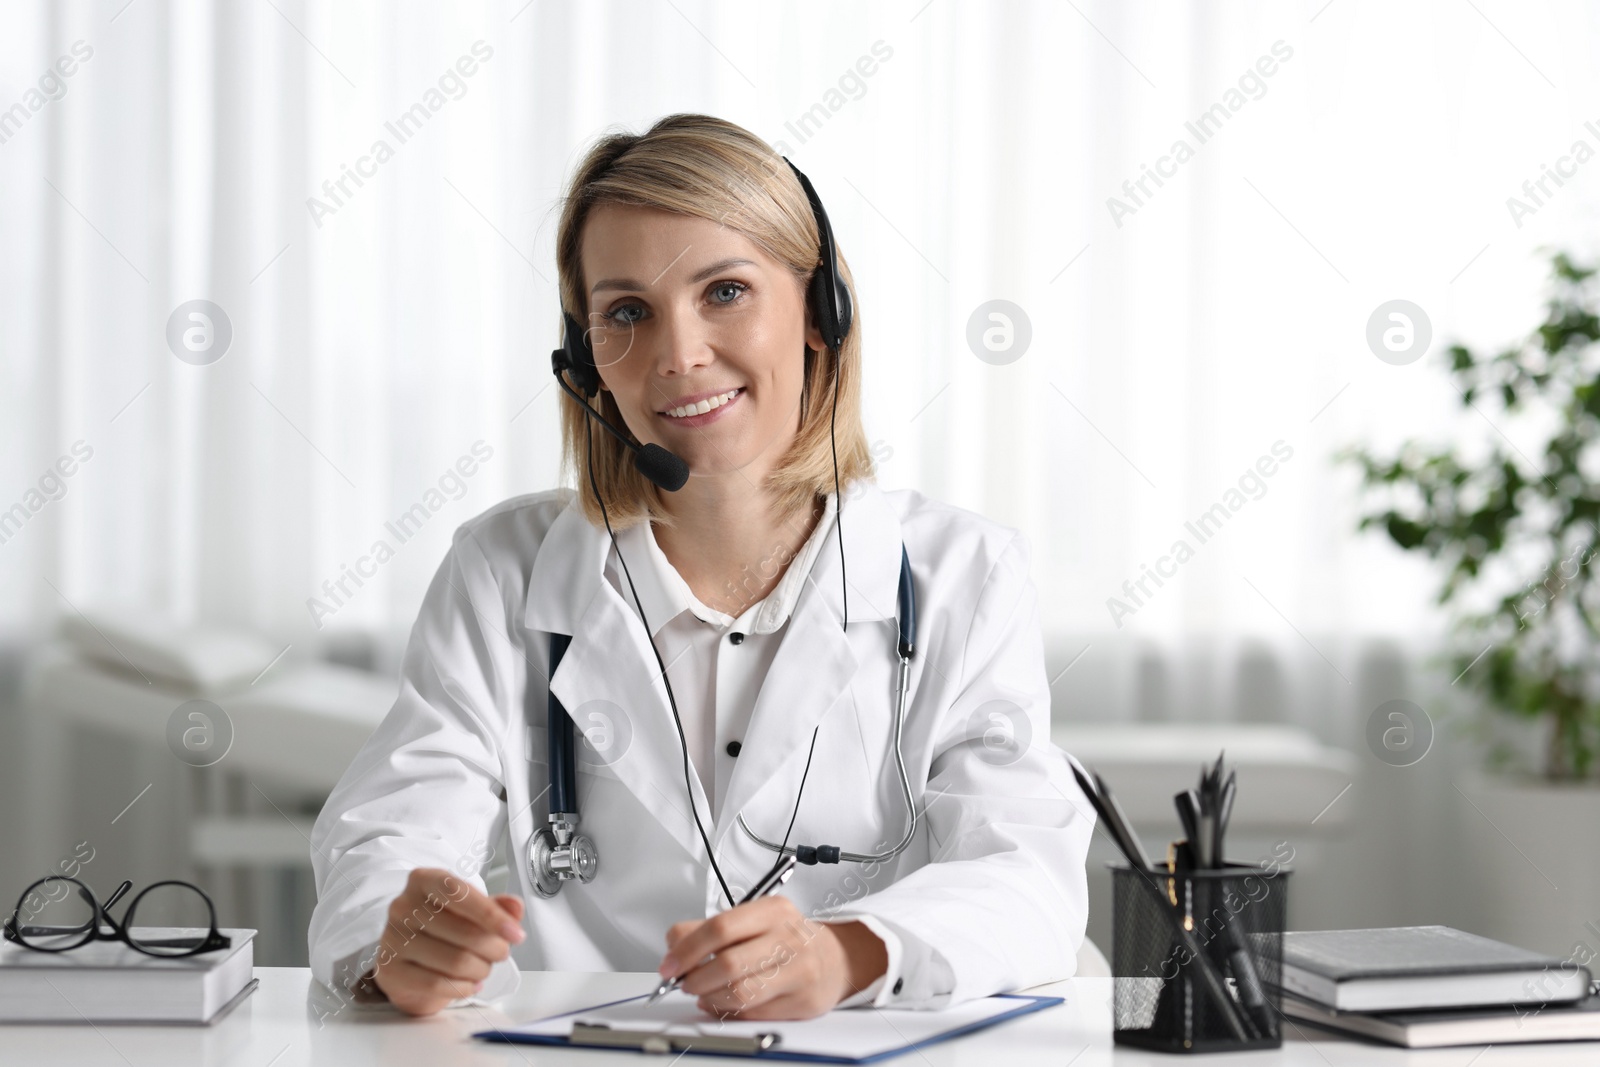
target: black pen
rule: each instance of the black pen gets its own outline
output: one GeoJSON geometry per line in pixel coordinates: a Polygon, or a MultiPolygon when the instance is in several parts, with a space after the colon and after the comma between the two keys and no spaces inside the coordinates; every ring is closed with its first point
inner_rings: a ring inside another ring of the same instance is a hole
{"type": "MultiPolygon", "coordinates": [[[[779,860],[763,879],[757,882],[737,903],[741,905],[770,894],[786,882],[793,874],[796,864],[795,854],[788,854],[779,860]]],[[[679,975],[669,979],[663,979],[646,1002],[651,1003],[680,986],[683,976],[679,975]]]]}

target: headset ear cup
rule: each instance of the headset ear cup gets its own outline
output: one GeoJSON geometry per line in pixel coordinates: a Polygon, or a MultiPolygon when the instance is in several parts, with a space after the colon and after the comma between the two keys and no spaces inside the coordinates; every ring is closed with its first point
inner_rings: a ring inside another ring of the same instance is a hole
{"type": "Polygon", "coordinates": [[[813,273],[809,287],[809,300],[817,326],[823,337],[824,347],[833,348],[841,334],[833,300],[830,295],[826,269],[819,266],[813,273]]]}
{"type": "Polygon", "coordinates": [[[583,326],[569,313],[564,312],[564,347],[566,351],[568,371],[574,385],[584,396],[592,398],[598,391],[601,383],[591,346],[583,326]]]}
{"type": "Polygon", "coordinates": [[[836,278],[835,284],[836,294],[836,319],[837,335],[841,346],[845,338],[849,335],[853,322],[853,304],[849,289],[842,278],[836,278]]]}

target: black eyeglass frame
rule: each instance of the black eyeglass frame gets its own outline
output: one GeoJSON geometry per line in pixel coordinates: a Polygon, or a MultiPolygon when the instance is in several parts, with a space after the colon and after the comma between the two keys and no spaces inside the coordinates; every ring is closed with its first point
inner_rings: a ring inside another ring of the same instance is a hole
{"type": "Polygon", "coordinates": [[[163,880],[148,885],[135,896],[124,911],[123,922],[119,923],[111,917],[110,910],[132,887],[132,880],[124,880],[102,905],[84,883],[70,876],[52,875],[37,880],[23,891],[11,916],[5,920],[3,935],[6,940],[35,951],[58,953],[70,951],[96,940],[121,941],[136,951],[157,958],[184,958],[231,947],[231,938],[219,932],[213,900],[199,887],[183,880],[163,880]],[[206,904],[210,920],[210,931],[204,938],[185,937],[140,940],[130,937],[131,919],[143,897],[153,889],[170,885],[184,886],[195,891],[206,904]],[[84,937],[75,943],[58,947],[47,947],[31,943],[24,938],[44,931],[71,934],[80,928],[19,925],[23,905],[39,887],[51,882],[71,883],[91,906],[94,917],[84,925],[84,937]],[[187,947],[187,951],[153,951],[145,946],[187,947]],[[111,928],[109,933],[101,930],[102,922],[111,928]]]}

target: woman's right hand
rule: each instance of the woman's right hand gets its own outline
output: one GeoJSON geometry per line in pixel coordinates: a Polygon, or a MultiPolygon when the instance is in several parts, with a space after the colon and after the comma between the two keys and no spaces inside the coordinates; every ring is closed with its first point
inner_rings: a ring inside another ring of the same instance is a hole
{"type": "Polygon", "coordinates": [[[455,874],[443,869],[420,868],[412,870],[404,890],[391,904],[372,976],[376,985],[396,1007],[412,1015],[432,1014],[457,999],[479,992],[494,963],[509,957],[510,945],[526,938],[521,925],[524,904],[519,897],[505,894],[490,897],[455,874]]]}

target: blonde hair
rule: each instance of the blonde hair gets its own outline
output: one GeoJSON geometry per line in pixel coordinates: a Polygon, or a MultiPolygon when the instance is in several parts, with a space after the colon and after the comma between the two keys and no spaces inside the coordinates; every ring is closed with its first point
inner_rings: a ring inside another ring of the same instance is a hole
{"type": "MultiPolygon", "coordinates": [[[[810,204],[794,172],[768,144],[742,127],[714,116],[679,113],[660,118],[645,134],[609,133],[590,149],[572,177],[563,204],[556,243],[561,305],[581,327],[590,320],[579,245],[590,210],[602,203],[642,206],[717,221],[744,236],[774,260],[788,267],[806,294],[813,271],[820,269],[820,235],[810,204]]],[[[776,493],[781,516],[809,508],[835,487],[830,421],[837,446],[838,486],[843,495],[854,481],[876,476],[861,416],[861,321],[850,272],[842,252],[837,255],[840,279],[850,288],[856,319],[834,360],[804,348],[800,428],[792,446],[771,471],[766,485],[776,493]],[[834,407],[835,372],[838,376],[837,411],[834,407]]],[[[564,392],[560,396],[564,470],[573,473],[584,514],[598,528],[603,516],[591,489],[585,433],[592,433],[594,480],[613,529],[623,529],[646,520],[673,525],[661,502],[661,490],[635,469],[632,452],[577,409],[575,398],[564,392]]],[[[589,403],[616,426],[626,427],[612,393],[602,389],[589,403]]]]}

